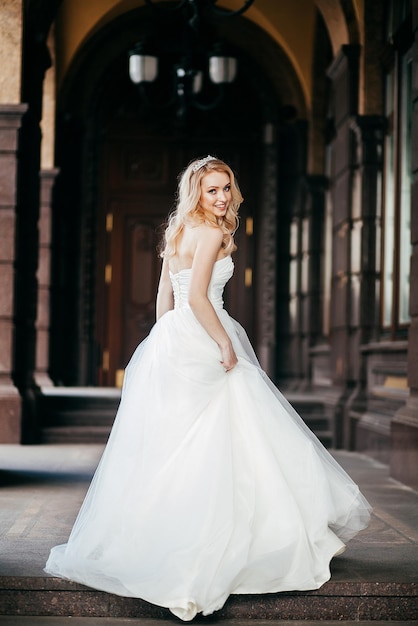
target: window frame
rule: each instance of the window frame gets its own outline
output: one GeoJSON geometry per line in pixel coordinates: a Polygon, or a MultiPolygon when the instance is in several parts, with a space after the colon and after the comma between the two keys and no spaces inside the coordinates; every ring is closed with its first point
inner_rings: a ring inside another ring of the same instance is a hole
{"type": "MultiPolygon", "coordinates": [[[[383,149],[382,203],[381,258],[381,298],[380,321],[382,334],[388,336],[392,339],[404,339],[410,324],[410,320],[400,321],[401,274],[402,238],[401,222],[403,214],[402,194],[404,190],[403,184],[404,144],[404,108],[405,104],[404,81],[408,76],[404,70],[405,62],[412,64],[412,45],[413,41],[411,15],[407,14],[406,18],[397,29],[395,34],[391,33],[391,23],[387,26],[388,36],[385,52],[382,59],[384,76],[384,96],[383,100],[384,114],[387,118],[387,125],[383,149]],[[393,159],[391,174],[393,178],[391,190],[392,195],[390,201],[388,197],[388,158],[393,159]],[[392,247],[388,240],[388,210],[392,208],[393,220],[392,247]],[[393,73],[392,94],[392,109],[388,112],[387,106],[389,93],[387,87],[391,72],[393,73]],[[387,294],[388,284],[386,270],[390,258],[392,282],[390,286],[391,293],[389,299],[387,294]],[[388,154],[388,147],[390,143],[393,151],[391,155],[388,154]],[[389,302],[390,310],[385,310],[389,302]]],[[[410,153],[408,159],[410,164],[410,153]]]]}

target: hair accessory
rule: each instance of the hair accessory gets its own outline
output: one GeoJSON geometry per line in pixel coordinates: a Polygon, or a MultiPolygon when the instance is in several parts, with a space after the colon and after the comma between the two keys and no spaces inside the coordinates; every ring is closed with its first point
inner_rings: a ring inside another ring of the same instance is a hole
{"type": "Polygon", "coordinates": [[[204,158],[199,160],[194,164],[192,168],[193,172],[195,172],[202,167],[212,160],[216,160],[216,157],[214,157],[210,155],[209,155],[204,158]]]}

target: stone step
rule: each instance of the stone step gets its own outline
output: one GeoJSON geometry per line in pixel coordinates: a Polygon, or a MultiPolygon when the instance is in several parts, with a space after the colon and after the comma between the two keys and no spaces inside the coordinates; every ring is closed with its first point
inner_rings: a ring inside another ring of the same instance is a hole
{"type": "MultiPolygon", "coordinates": [[[[165,619],[142,618],[110,617],[43,617],[8,615],[0,615],[0,626],[171,626],[182,623],[171,618],[165,619]]],[[[384,620],[366,621],[362,619],[361,623],[352,621],[339,621],[335,620],[311,621],[307,624],[304,620],[295,620],[291,622],[287,620],[257,620],[257,626],[310,626],[351,626],[355,624],[359,626],[388,626],[388,622],[384,620]]],[[[222,621],[222,626],[254,626],[254,620],[228,619],[222,621]]],[[[417,621],[402,620],[390,621],[389,626],[415,626],[417,621]]],[[[216,618],[195,618],[194,623],[210,623],[217,622],[216,618]]]]}
{"type": "Polygon", "coordinates": [[[105,388],[51,388],[43,390],[43,394],[39,397],[37,410],[42,420],[42,426],[40,438],[40,443],[105,443],[108,438],[120,400],[120,390],[105,388]]]}
{"type": "Polygon", "coordinates": [[[333,434],[331,430],[316,430],[312,429],[315,434],[321,442],[326,448],[331,448],[333,444],[333,434]]]}
{"type": "Polygon", "coordinates": [[[43,388],[42,393],[38,399],[38,405],[41,411],[57,410],[63,407],[69,410],[111,408],[117,408],[120,400],[120,390],[113,388],[85,387],[74,388],[70,387],[53,387],[51,388],[43,388]]]}
{"type": "Polygon", "coordinates": [[[333,433],[329,419],[326,414],[324,402],[315,395],[307,393],[301,393],[289,392],[285,394],[287,399],[302,418],[307,425],[315,434],[323,444],[324,446],[329,448],[333,446],[333,433]]]}
{"type": "Polygon", "coordinates": [[[119,404],[119,400],[111,398],[105,400],[100,398],[95,401],[91,398],[78,398],[76,399],[64,396],[59,398],[46,399],[39,400],[38,406],[38,410],[46,423],[50,420],[62,414],[61,416],[83,414],[97,416],[104,414],[110,416],[115,414],[119,404]]]}
{"type": "Polygon", "coordinates": [[[45,418],[44,423],[47,428],[49,423],[58,427],[75,426],[103,426],[110,429],[114,420],[117,408],[90,409],[86,408],[74,410],[70,410],[65,407],[48,414],[45,418]]]}
{"type": "Polygon", "coordinates": [[[111,425],[107,426],[93,426],[87,423],[83,426],[66,426],[46,427],[42,429],[41,438],[41,444],[70,444],[84,443],[99,444],[107,442],[111,428],[111,425]]]}
{"type": "MultiPolygon", "coordinates": [[[[418,583],[375,582],[335,582],[331,580],[316,591],[258,595],[239,595],[231,596],[222,610],[215,614],[217,619],[238,620],[251,620],[256,623],[262,620],[295,621],[300,620],[323,621],[370,621],[374,623],[378,620],[415,620],[418,615],[418,583]]],[[[164,620],[172,618],[169,611],[135,598],[126,598],[93,590],[78,584],[51,577],[10,577],[0,577],[0,616],[62,616],[108,618],[127,618],[164,620]]]]}

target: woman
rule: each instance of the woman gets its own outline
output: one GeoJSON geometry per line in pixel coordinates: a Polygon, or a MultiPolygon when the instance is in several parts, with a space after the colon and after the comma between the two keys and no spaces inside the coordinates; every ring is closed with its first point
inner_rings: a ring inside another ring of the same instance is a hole
{"type": "Polygon", "coordinates": [[[317,589],[330,578],[329,564],[332,557],[344,550],[346,542],[369,523],[370,506],[351,479],[324,448],[260,368],[244,330],[223,310],[222,291],[233,272],[234,233],[238,223],[237,214],[242,198],[232,170],[222,160],[210,156],[191,162],[180,178],[177,206],[166,228],[161,277],[157,297],[157,322],[146,340],[140,344],[127,367],[121,402],[110,438],[67,544],[52,549],[45,571],[106,591],[143,599],[167,608],[187,622],[199,612],[207,615],[221,608],[230,594],[257,593],[317,589]]]}

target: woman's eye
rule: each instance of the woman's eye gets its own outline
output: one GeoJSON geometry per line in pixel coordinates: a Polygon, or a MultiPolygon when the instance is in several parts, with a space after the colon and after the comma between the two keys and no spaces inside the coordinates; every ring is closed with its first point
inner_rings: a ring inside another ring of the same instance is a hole
{"type": "Polygon", "coordinates": [[[208,193],[213,195],[214,194],[216,190],[214,189],[210,189],[208,192],[208,193]]]}
{"type": "Polygon", "coordinates": [[[230,190],[230,185],[227,185],[224,189],[225,192],[229,192],[230,190]]]}

